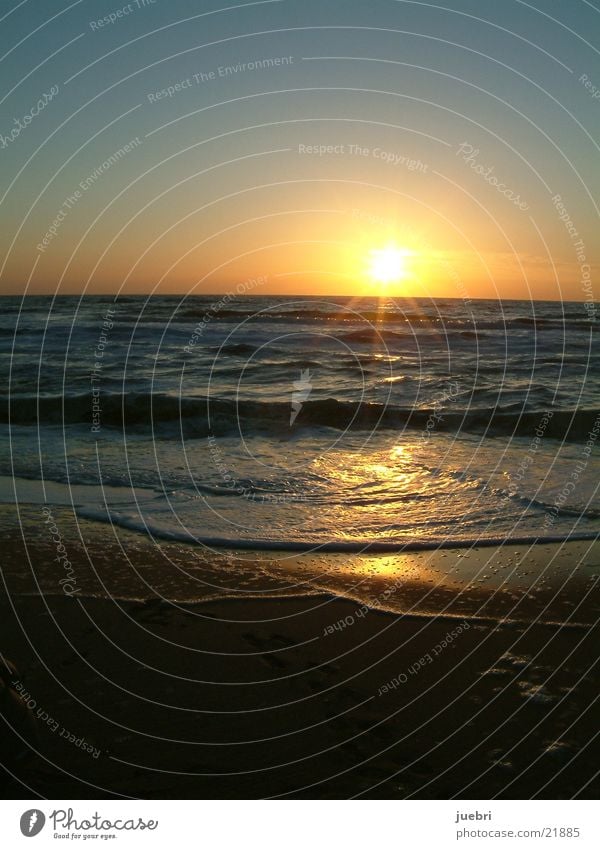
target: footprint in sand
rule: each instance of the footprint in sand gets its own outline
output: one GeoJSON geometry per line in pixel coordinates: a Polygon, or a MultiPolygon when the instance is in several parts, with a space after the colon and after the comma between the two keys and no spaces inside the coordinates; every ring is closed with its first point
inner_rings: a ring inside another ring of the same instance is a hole
{"type": "Polygon", "coordinates": [[[260,656],[261,662],[270,668],[274,670],[279,671],[286,667],[286,663],[277,657],[270,654],[264,654],[260,656]]]}
{"type": "Polygon", "coordinates": [[[274,651],[292,647],[296,645],[294,641],[282,635],[276,634],[266,636],[248,632],[241,635],[249,644],[258,649],[274,651]]]}

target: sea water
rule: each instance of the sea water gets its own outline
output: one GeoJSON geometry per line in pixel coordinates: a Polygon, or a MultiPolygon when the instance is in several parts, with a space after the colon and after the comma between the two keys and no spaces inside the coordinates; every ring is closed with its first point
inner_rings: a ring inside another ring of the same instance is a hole
{"type": "MultiPolygon", "coordinates": [[[[581,303],[212,295],[208,296],[3,298],[0,337],[4,389],[0,402],[0,474],[21,481],[16,497],[27,501],[37,480],[37,499],[73,504],[81,515],[157,536],[219,546],[247,548],[356,550],[443,546],[509,540],[589,538],[600,531],[598,436],[600,429],[600,368],[593,316],[581,303]]],[[[4,499],[14,498],[14,487],[4,486],[4,499]]]]}

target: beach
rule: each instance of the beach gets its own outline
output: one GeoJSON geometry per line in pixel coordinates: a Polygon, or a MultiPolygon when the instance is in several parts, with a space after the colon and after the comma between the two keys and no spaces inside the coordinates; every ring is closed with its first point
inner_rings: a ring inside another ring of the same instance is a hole
{"type": "Polygon", "coordinates": [[[394,556],[383,554],[276,557],[274,553],[218,551],[154,539],[79,517],[68,507],[52,506],[52,517],[66,555],[57,559],[56,534],[49,536],[40,505],[1,508],[3,540],[0,648],[18,670],[9,677],[14,701],[35,716],[35,733],[25,723],[17,706],[15,726],[29,746],[10,733],[12,779],[6,779],[5,798],[43,797],[52,798],[593,798],[597,795],[596,684],[599,545],[590,541],[402,553],[394,556]]]}

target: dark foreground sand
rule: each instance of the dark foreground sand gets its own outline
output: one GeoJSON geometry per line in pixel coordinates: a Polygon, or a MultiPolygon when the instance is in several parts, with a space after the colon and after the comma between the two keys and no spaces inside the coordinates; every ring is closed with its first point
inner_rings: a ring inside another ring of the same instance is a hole
{"type": "MultiPolygon", "coordinates": [[[[490,599],[499,586],[466,590],[476,578],[437,587],[439,611],[454,597],[453,616],[397,612],[402,603],[417,610],[414,599],[432,592],[423,564],[393,584],[395,611],[374,610],[355,599],[290,585],[266,575],[254,598],[216,597],[214,587],[195,603],[148,598],[140,601],[94,597],[83,573],[93,563],[120,576],[123,588],[127,569],[145,571],[146,592],[152,596],[150,576],[162,574],[169,564],[156,561],[168,551],[171,564],[197,556],[184,546],[160,549],[123,535],[135,563],[128,563],[108,529],[84,526],[86,546],[80,548],[61,514],[63,537],[85,593],[71,598],[48,589],[54,551],[40,533],[26,553],[17,533],[4,533],[3,575],[5,582],[0,608],[0,649],[20,670],[2,672],[8,686],[2,697],[4,717],[17,731],[2,730],[2,757],[15,778],[5,777],[5,797],[94,798],[98,797],[183,798],[350,798],[531,798],[598,797],[598,628],[590,624],[597,614],[597,548],[560,553],[578,577],[560,584],[556,575],[539,589],[503,590],[495,617],[490,599]],[[35,735],[23,716],[26,700],[37,718],[35,735]],[[473,613],[474,598],[483,609],[478,618],[473,613]],[[568,619],[575,625],[546,624],[568,619]]],[[[371,558],[368,581],[377,581],[373,563],[382,562],[380,590],[369,589],[374,605],[389,587],[389,561],[371,558]]],[[[531,556],[532,571],[558,554],[537,547],[531,556]]],[[[214,558],[218,566],[235,562],[234,552],[214,558]]]]}

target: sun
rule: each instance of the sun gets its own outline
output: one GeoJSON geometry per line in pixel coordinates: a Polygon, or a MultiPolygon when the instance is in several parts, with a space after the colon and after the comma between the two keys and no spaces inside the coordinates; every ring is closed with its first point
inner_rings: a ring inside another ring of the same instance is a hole
{"type": "Polygon", "coordinates": [[[382,286],[402,280],[409,275],[408,260],[412,253],[407,249],[392,245],[382,248],[370,250],[368,257],[367,273],[371,281],[382,286]]]}

